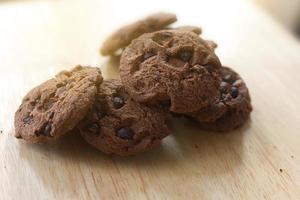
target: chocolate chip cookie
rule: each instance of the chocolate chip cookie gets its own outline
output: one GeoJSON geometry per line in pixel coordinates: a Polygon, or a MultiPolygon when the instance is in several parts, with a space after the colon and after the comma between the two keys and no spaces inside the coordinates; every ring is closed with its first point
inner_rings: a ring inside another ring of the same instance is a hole
{"type": "Polygon", "coordinates": [[[100,50],[101,54],[104,55],[113,55],[117,50],[125,47],[130,44],[131,41],[136,38],[145,33],[147,33],[159,30],[177,21],[176,15],[169,13],[158,13],[151,15],[143,19],[121,28],[115,32],[109,37],[105,40],[100,50]]]}
{"type": "Polygon", "coordinates": [[[87,142],[101,151],[108,154],[124,155],[133,155],[148,150],[157,144],[165,137],[171,133],[167,125],[168,113],[161,109],[153,107],[148,107],[132,100],[124,88],[119,79],[112,79],[110,80],[105,80],[101,85],[98,92],[94,106],[90,110],[87,116],[81,122],[78,126],[81,134],[87,142]]]}
{"type": "Polygon", "coordinates": [[[217,43],[213,42],[215,41],[210,40],[206,40],[206,41],[208,45],[213,51],[218,47],[217,43]]]}
{"type": "Polygon", "coordinates": [[[202,29],[200,27],[187,25],[188,26],[181,26],[174,28],[169,28],[169,30],[170,30],[174,29],[172,30],[188,31],[193,32],[198,35],[200,35],[202,33],[202,29]]]}
{"type": "Polygon", "coordinates": [[[120,77],[126,89],[133,99],[139,102],[150,104],[159,104],[163,102],[169,106],[170,111],[177,113],[185,113],[195,111],[207,106],[213,102],[218,93],[218,89],[220,84],[219,71],[221,67],[220,61],[206,41],[202,39],[196,34],[190,31],[170,30],[164,30],[145,34],[136,39],[126,48],[122,54],[120,64],[120,77]]]}
{"type": "Polygon", "coordinates": [[[188,116],[198,121],[202,129],[216,131],[228,131],[239,127],[244,124],[249,117],[250,113],[252,110],[251,101],[247,86],[241,77],[235,71],[228,67],[222,67],[221,72],[222,81],[220,85],[219,94],[214,103],[207,107],[197,112],[192,113],[188,114],[188,116]]]}
{"type": "Polygon", "coordinates": [[[32,89],[24,98],[19,108],[15,114],[15,136],[31,142],[39,142],[58,137],[73,129],[76,125],[85,115],[94,102],[97,91],[97,87],[102,81],[102,77],[99,68],[78,66],[70,71],[62,71],[53,78],[32,89]]]}

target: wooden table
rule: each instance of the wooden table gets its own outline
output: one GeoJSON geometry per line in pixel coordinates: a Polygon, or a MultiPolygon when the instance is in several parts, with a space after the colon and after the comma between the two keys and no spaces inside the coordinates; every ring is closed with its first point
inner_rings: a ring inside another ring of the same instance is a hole
{"type": "Polygon", "coordinates": [[[244,0],[236,1],[196,1],[177,1],[165,0],[137,1],[55,0],[51,1],[1,1],[0,6],[0,131],[0,199],[167,199],[300,199],[300,44],[296,39],[250,2],[244,0]],[[243,76],[249,86],[254,107],[251,119],[242,129],[226,134],[219,134],[200,131],[196,126],[187,121],[174,121],[174,134],[164,140],[162,145],[150,152],[133,157],[125,158],[107,156],[88,146],[77,134],[69,135],[52,143],[33,145],[14,139],[13,117],[22,97],[29,89],[63,69],[68,69],[77,64],[100,65],[106,78],[118,76],[117,60],[100,57],[98,53],[99,45],[110,32],[124,23],[157,10],[171,11],[178,14],[179,24],[187,24],[202,25],[204,32],[203,37],[215,40],[219,45],[217,52],[223,64],[231,66],[243,76]]]}

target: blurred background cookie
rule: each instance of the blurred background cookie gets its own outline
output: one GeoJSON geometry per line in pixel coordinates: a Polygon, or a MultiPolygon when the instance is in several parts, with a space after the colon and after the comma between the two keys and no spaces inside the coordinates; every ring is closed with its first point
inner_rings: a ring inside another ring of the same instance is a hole
{"type": "Polygon", "coordinates": [[[106,39],[102,45],[100,52],[103,55],[113,55],[117,50],[125,47],[130,44],[131,41],[136,38],[145,33],[153,32],[159,30],[160,30],[177,21],[176,15],[174,14],[160,12],[162,13],[156,13],[149,16],[145,18],[123,27],[114,32],[111,36],[106,39]]]}

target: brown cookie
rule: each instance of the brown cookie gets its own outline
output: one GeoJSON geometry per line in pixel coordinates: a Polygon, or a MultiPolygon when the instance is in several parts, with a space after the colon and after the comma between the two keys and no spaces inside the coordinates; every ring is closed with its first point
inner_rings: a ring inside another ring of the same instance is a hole
{"type": "Polygon", "coordinates": [[[208,45],[209,46],[210,46],[212,50],[214,50],[218,47],[217,43],[213,42],[215,41],[210,40],[206,40],[206,41],[208,45]]]}
{"type": "Polygon", "coordinates": [[[195,26],[191,26],[187,25],[188,26],[181,26],[174,28],[170,28],[171,30],[174,29],[173,30],[188,31],[193,32],[198,35],[200,35],[202,33],[202,29],[199,27],[195,26]]]}
{"type": "Polygon", "coordinates": [[[168,113],[161,109],[152,107],[148,107],[134,101],[129,97],[120,80],[117,79],[105,80],[101,85],[94,105],[86,117],[78,126],[81,134],[87,142],[104,153],[120,155],[133,155],[147,150],[153,147],[161,141],[165,137],[171,133],[167,125],[168,113]]]}
{"type": "Polygon", "coordinates": [[[222,81],[220,85],[219,94],[214,103],[207,107],[197,112],[192,113],[188,114],[188,116],[198,121],[202,129],[216,131],[228,131],[239,127],[244,124],[249,117],[250,113],[252,110],[251,101],[247,86],[240,76],[234,71],[228,67],[222,67],[221,72],[222,81]]]}
{"type": "Polygon", "coordinates": [[[136,39],[126,48],[122,54],[120,64],[120,73],[121,79],[126,89],[135,101],[151,104],[156,104],[162,102],[167,102],[170,106],[170,111],[177,113],[185,113],[195,111],[207,106],[213,102],[218,92],[220,82],[219,73],[221,66],[220,62],[213,50],[207,43],[196,34],[189,31],[166,30],[145,34],[136,39]]]}
{"type": "Polygon", "coordinates": [[[130,44],[131,41],[136,38],[145,33],[147,33],[159,30],[177,21],[176,15],[169,13],[158,13],[151,15],[143,19],[121,28],[115,32],[109,37],[105,40],[100,50],[101,54],[104,55],[113,55],[117,50],[125,47],[130,44]]]}
{"type": "Polygon", "coordinates": [[[58,137],[73,129],[76,125],[85,115],[94,102],[97,91],[97,87],[102,81],[102,77],[99,68],[77,66],[70,71],[63,71],[56,75],[56,77],[45,82],[31,90],[24,98],[19,108],[15,114],[15,136],[31,142],[39,142],[58,137]]]}

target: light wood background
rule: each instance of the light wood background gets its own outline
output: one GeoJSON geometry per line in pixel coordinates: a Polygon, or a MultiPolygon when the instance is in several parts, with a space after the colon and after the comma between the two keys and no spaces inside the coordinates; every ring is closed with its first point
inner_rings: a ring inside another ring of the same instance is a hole
{"type": "Polygon", "coordinates": [[[279,21],[286,27],[293,31],[295,31],[299,26],[300,28],[300,0],[254,0],[265,9],[275,18],[279,21]]]}
{"type": "Polygon", "coordinates": [[[253,4],[245,0],[211,1],[173,1],[169,0],[133,1],[61,0],[45,1],[0,1],[0,168],[0,199],[181,199],[300,199],[300,43],[253,4]],[[162,145],[150,152],[133,157],[125,158],[107,156],[90,147],[75,133],[52,143],[35,145],[25,143],[14,138],[13,117],[22,97],[31,88],[63,69],[72,67],[77,64],[100,65],[106,78],[117,76],[117,60],[100,57],[98,53],[99,45],[110,32],[124,23],[158,10],[172,11],[178,14],[179,24],[199,25],[203,27],[205,38],[215,40],[219,45],[217,52],[223,64],[231,66],[243,76],[250,88],[254,109],[250,121],[242,128],[227,134],[219,134],[200,131],[196,126],[187,121],[174,121],[174,134],[163,141],[162,145]]]}

